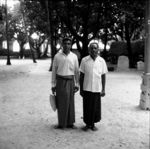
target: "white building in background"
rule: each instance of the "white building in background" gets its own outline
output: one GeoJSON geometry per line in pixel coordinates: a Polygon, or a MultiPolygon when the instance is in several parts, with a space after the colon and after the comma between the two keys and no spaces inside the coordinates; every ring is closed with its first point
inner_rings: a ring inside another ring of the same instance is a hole
{"type": "MultiPolygon", "coordinates": [[[[11,40],[13,41],[9,41],[9,48],[10,50],[15,52],[19,52],[20,48],[19,44],[17,40],[11,40]]],[[[2,42],[2,49],[7,49],[7,41],[6,40],[2,42]]]]}
{"type": "Polygon", "coordinates": [[[13,51],[15,52],[19,52],[20,50],[20,46],[17,40],[16,39],[13,43],[13,51]]]}
{"type": "MultiPolygon", "coordinates": [[[[77,49],[77,44],[75,42],[72,46],[72,49],[77,49]]],[[[79,42],[79,43],[82,48],[82,42],[79,42]]]]}

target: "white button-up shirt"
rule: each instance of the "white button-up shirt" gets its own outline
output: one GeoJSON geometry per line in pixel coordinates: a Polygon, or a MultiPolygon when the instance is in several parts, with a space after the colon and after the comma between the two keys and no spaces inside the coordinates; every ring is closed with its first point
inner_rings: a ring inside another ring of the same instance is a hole
{"type": "Polygon", "coordinates": [[[52,73],[52,87],[55,87],[56,85],[56,75],[64,76],[75,75],[75,83],[78,84],[79,67],[77,55],[72,52],[71,52],[67,55],[65,54],[61,51],[59,52],[55,55],[53,62],[52,73]]]}
{"type": "Polygon", "coordinates": [[[80,67],[80,71],[83,73],[84,73],[83,90],[93,92],[101,92],[102,87],[101,76],[103,74],[107,73],[108,71],[107,66],[105,61],[102,57],[98,56],[95,60],[95,61],[90,57],[92,56],[86,56],[86,57],[82,59],[80,67]]]}

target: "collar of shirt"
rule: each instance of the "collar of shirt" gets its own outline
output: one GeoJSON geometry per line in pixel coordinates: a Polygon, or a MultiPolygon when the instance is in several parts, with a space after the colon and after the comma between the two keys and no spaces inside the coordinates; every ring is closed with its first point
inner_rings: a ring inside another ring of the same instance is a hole
{"type": "Polygon", "coordinates": [[[68,54],[65,54],[63,51],[62,54],[64,54],[66,56],[67,56],[71,53],[70,52],[69,50],[68,54]]]}
{"type": "Polygon", "coordinates": [[[88,56],[94,61],[97,59],[98,55],[95,57],[95,59],[90,55],[88,56]]]}
{"type": "Polygon", "coordinates": [[[69,56],[71,53],[71,52],[70,50],[68,54],[65,54],[62,49],[60,52],[60,53],[65,56],[69,56]]]}
{"type": "Polygon", "coordinates": [[[100,56],[98,56],[94,59],[89,55],[88,59],[94,61],[92,62],[97,62],[95,61],[100,60],[101,62],[101,60],[100,56]]]}

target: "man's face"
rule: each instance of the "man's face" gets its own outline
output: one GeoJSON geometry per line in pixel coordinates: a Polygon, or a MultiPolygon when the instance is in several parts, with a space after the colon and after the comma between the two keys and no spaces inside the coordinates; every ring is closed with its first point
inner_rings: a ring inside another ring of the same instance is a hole
{"type": "Polygon", "coordinates": [[[96,58],[98,56],[99,52],[98,45],[94,43],[90,45],[90,49],[89,52],[91,56],[91,57],[96,58]]]}
{"type": "Polygon", "coordinates": [[[71,47],[71,41],[67,40],[63,42],[63,49],[64,53],[68,53],[70,51],[71,47]]]}

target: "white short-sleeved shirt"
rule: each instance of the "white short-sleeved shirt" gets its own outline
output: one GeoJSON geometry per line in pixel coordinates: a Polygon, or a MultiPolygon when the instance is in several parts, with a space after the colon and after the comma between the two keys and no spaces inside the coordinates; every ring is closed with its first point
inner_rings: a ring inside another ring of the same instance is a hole
{"type": "MultiPolygon", "coordinates": [[[[57,53],[54,58],[52,72],[52,85],[53,87],[56,86],[56,75],[65,76],[71,75],[75,75],[76,78],[78,77],[79,69],[78,59],[76,55],[72,52],[71,52],[67,55],[64,54],[63,51],[61,51],[57,53]]],[[[78,80],[74,80],[76,81],[78,80]]]]}
{"type": "Polygon", "coordinates": [[[102,87],[101,76],[103,74],[107,73],[108,71],[107,66],[105,61],[102,57],[98,56],[95,60],[95,61],[90,57],[92,56],[87,56],[83,58],[81,62],[80,69],[81,72],[84,73],[83,90],[93,92],[101,92],[102,87]]]}

